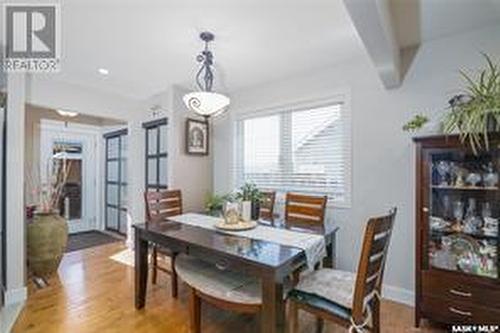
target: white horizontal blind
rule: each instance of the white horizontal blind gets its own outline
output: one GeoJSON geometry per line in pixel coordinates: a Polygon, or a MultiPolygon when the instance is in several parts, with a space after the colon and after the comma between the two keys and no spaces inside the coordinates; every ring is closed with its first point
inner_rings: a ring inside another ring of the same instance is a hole
{"type": "Polygon", "coordinates": [[[246,182],[252,182],[262,189],[269,189],[281,192],[294,192],[314,194],[325,194],[329,196],[329,202],[347,207],[350,203],[350,176],[351,160],[350,119],[347,109],[341,101],[316,107],[270,113],[263,116],[241,119],[236,121],[236,142],[235,167],[236,185],[240,186],[246,182]]]}

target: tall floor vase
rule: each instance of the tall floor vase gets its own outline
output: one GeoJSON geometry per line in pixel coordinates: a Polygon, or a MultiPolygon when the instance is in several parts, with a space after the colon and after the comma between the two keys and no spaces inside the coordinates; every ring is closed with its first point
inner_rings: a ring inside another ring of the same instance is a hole
{"type": "Polygon", "coordinates": [[[36,277],[46,279],[56,272],[66,249],[68,237],[68,228],[67,221],[56,213],[35,213],[33,220],[27,227],[27,255],[29,271],[36,277]]]}

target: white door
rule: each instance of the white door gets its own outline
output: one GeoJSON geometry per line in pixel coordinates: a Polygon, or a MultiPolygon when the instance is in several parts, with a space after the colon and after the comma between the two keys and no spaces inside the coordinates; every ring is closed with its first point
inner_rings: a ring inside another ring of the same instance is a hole
{"type": "Polygon", "coordinates": [[[67,160],[71,161],[69,174],[76,186],[65,191],[65,195],[68,199],[64,200],[60,205],[61,209],[69,217],[68,222],[69,232],[74,233],[97,229],[97,202],[98,192],[96,178],[98,170],[98,162],[97,145],[98,131],[90,126],[76,125],[71,123],[66,125],[62,122],[43,120],[40,127],[40,177],[42,182],[46,182],[50,168],[53,162],[54,153],[62,146],[79,147],[80,154],[76,153],[75,156],[68,154],[66,156],[67,160]],[[79,199],[74,199],[79,193],[79,199]]]}

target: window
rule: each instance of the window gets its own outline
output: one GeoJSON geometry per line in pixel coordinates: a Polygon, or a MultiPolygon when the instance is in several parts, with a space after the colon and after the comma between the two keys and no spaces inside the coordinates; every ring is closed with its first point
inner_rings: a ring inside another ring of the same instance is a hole
{"type": "Polygon", "coordinates": [[[236,150],[235,154],[236,174],[236,185],[240,186],[245,182],[254,182],[259,188],[275,190],[279,192],[286,192],[290,191],[313,194],[325,194],[329,196],[329,201],[341,206],[349,206],[350,199],[350,118],[344,103],[336,102],[313,107],[267,113],[261,116],[244,118],[236,121],[236,150]]]}
{"type": "Polygon", "coordinates": [[[71,142],[58,140],[53,142],[52,153],[52,175],[63,180],[62,190],[57,205],[59,209],[59,214],[69,220],[81,220],[82,216],[82,202],[83,186],[82,177],[82,159],[84,155],[83,146],[82,142],[71,142]],[[68,168],[68,174],[64,177],[65,168],[68,168]]]}
{"type": "Polygon", "coordinates": [[[145,158],[146,162],[146,175],[145,184],[146,190],[159,190],[167,188],[167,118],[156,120],[143,124],[146,134],[146,154],[145,158]]]}
{"type": "Polygon", "coordinates": [[[125,129],[109,133],[104,135],[106,142],[106,155],[105,178],[105,221],[106,229],[118,232],[123,234],[127,234],[127,155],[127,130],[125,129]]]}

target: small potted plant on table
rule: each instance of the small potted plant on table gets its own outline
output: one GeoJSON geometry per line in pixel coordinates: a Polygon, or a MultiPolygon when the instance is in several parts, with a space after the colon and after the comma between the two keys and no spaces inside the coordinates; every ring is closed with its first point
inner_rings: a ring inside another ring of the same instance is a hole
{"type": "Polygon", "coordinates": [[[228,202],[233,201],[233,198],[231,194],[214,194],[208,193],[205,199],[205,209],[207,214],[216,217],[221,217],[223,214],[224,203],[230,201],[228,202]]]}
{"type": "Polygon", "coordinates": [[[252,220],[256,220],[259,218],[260,208],[260,204],[262,200],[263,196],[261,191],[257,187],[254,183],[247,182],[242,186],[240,188],[236,195],[236,199],[241,200],[242,204],[242,216],[244,219],[245,215],[246,210],[250,212],[250,217],[252,220]]]}

